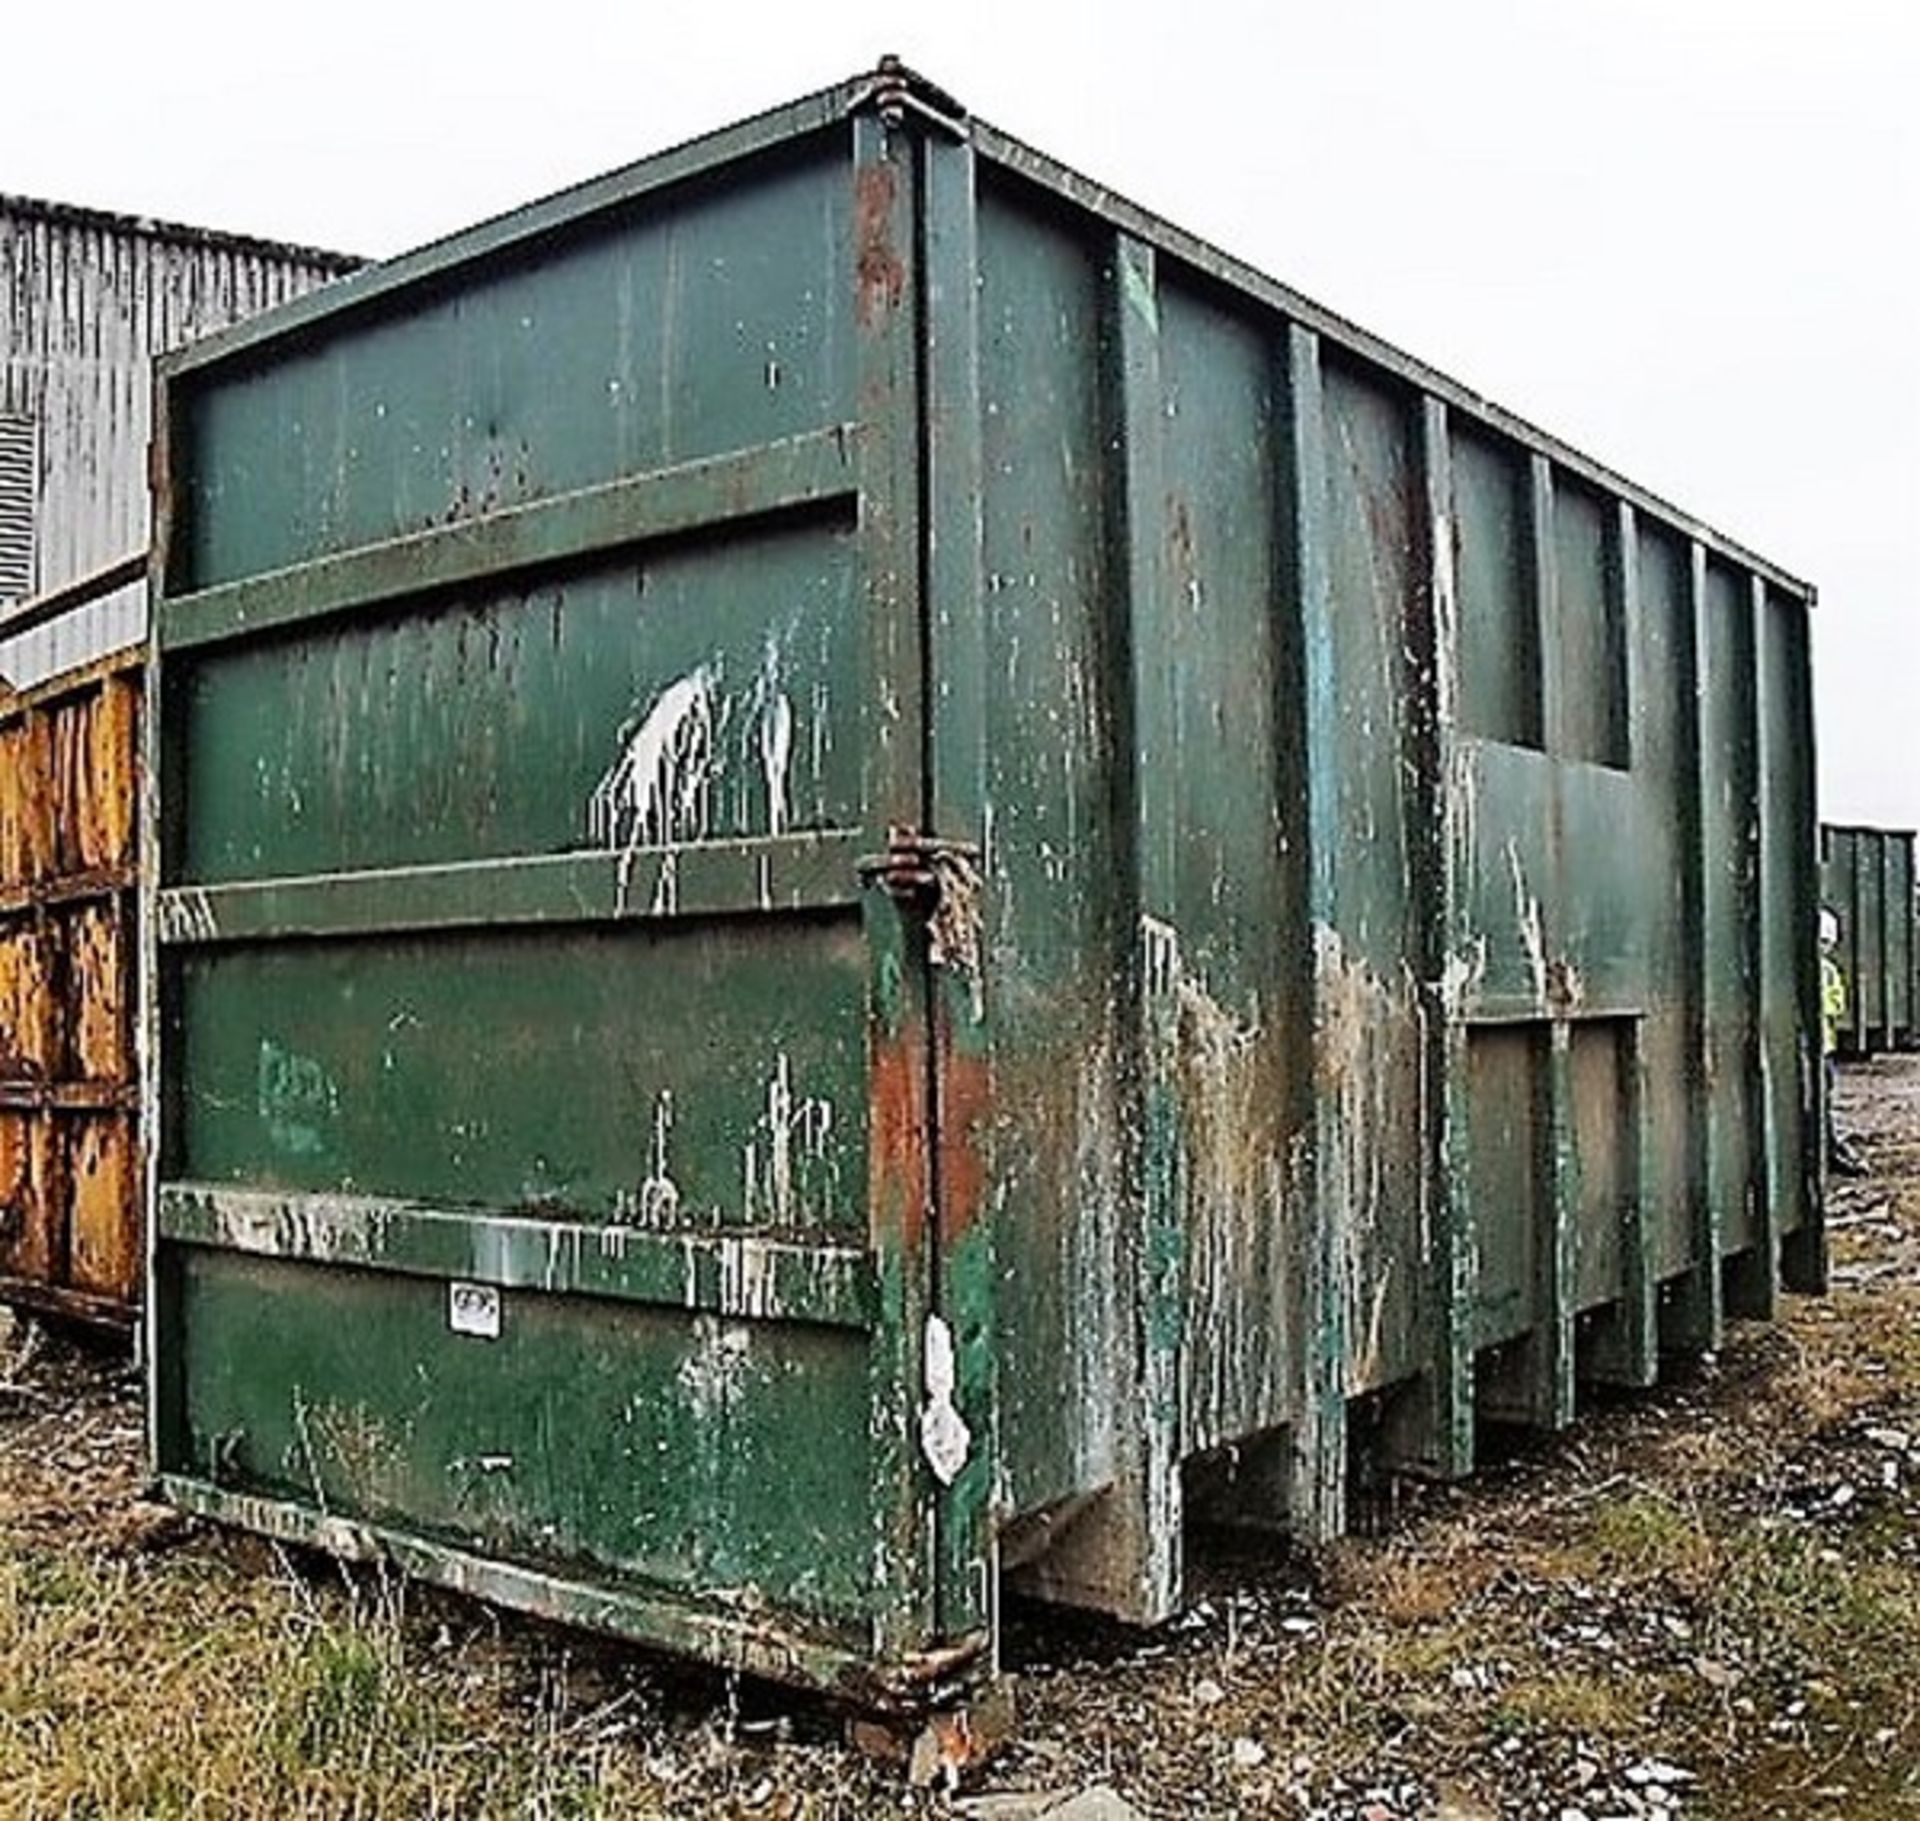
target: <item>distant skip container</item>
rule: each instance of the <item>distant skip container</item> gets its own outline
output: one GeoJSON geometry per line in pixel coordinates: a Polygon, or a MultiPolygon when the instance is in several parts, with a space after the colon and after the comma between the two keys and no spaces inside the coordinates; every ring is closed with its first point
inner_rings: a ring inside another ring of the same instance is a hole
{"type": "Polygon", "coordinates": [[[1821,1283],[1816,850],[1806,585],[1309,302],[979,122],[918,77],[890,66],[365,273],[168,361],[157,477],[154,1446],[165,1488],[185,1508],[886,1709],[946,1701],[992,1673],[1000,1581],[1144,1622],[1182,1604],[1183,1514],[1199,1507],[1318,1540],[1343,1528],[1350,1459],[1440,1477],[1471,1469],[1478,1421],[1565,1425],[1582,1381],[1648,1384],[1665,1350],[1712,1348],[1724,1321],[1821,1283]]]}
{"type": "Polygon", "coordinates": [[[1867,1056],[1920,1044],[1920,899],[1916,899],[1915,831],[1823,824],[1820,830],[1823,900],[1835,913],[1840,926],[1839,960],[1848,986],[1847,1007],[1838,1032],[1838,1049],[1847,1056],[1867,1056]]]}

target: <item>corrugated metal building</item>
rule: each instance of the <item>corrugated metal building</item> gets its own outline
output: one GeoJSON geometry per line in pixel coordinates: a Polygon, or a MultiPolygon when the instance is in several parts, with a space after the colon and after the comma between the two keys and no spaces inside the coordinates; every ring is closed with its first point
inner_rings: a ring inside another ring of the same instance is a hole
{"type": "MultiPolygon", "coordinates": [[[[148,536],[147,448],[151,357],[322,285],[361,263],[343,255],[0,194],[0,634],[11,605],[68,584],[145,546],[148,536]]],[[[0,641],[0,676],[22,687],[126,644],[144,632],[144,589],[133,586],[40,630],[0,641]]]]}

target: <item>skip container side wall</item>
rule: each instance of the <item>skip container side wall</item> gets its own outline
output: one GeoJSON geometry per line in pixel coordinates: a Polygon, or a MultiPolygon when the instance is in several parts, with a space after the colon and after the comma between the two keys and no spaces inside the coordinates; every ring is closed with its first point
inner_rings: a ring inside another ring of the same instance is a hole
{"type": "Polygon", "coordinates": [[[0,1302],[118,1328],[132,1322],[138,1309],[143,1255],[138,1079],[135,1048],[141,656],[137,651],[101,660],[19,694],[0,696],[0,1302]]]}
{"type": "Polygon", "coordinates": [[[1714,1346],[1724,1319],[1821,1280],[1815,865],[1806,589],[1501,413],[912,86],[837,89],[353,281],[168,365],[156,571],[154,1451],[183,1503],[565,1616],[885,1703],[930,1699],[989,1663],[995,1574],[1139,1620],[1177,1607],[1189,1501],[1320,1539],[1342,1526],[1352,1431],[1394,1469],[1464,1473],[1480,1420],[1565,1424],[1583,1380],[1650,1383],[1664,1350],[1714,1346]]]}

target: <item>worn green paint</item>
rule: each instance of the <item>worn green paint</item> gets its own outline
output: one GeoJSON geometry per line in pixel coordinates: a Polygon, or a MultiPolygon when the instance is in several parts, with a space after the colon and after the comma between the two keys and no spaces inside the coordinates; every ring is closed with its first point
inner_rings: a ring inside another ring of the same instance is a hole
{"type": "Polygon", "coordinates": [[[445,1286],[411,1273],[352,1270],[194,1246],[180,1251],[173,1293],[196,1342],[184,1361],[186,1418],[174,1469],[258,1495],[310,1502],[323,1515],[399,1524],[530,1566],[562,1566],[661,1588],[704,1589],[719,1608],[785,1611],[859,1635],[868,1608],[866,1346],[857,1330],[749,1319],[529,1289],[503,1290],[497,1340],[451,1332],[445,1286]]]}
{"type": "Polygon", "coordinates": [[[169,1240],[266,1257],[309,1261],[556,1294],[577,1294],[716,1313],[734,1319],[783,1319],[865,1329],[877,1315],[870,1262],[863,1246],[802,1243],[758,1233],[655,1231],[637,1227],[480,1213],[360,1196],[231,1189],[183,1184],[166,1188],[159,1203],[157,1230],[169,1240]]]}
{"type": "Polygon", "coordinates": [[[1452,1477],[1471,1467],[1479,1420],[1566,1423],[1587,1380],[1647,1384],[1665,1348],[1714,1345],[1722,1318],[1823,1274],[1812,1014],[1812,774],[1804,585],[1387,346],[884,71],[371,273],[166,369],[157,614],[155,1449],[165,1486],[186,1505],[581,1622],[885,1703],[942,1699],[990,1669],[997,1561],[1045,1595],[1149,1620],[1181,1602],[1185,1504],[1319,1541],[1342,1528],[1353,1439],[1395,1469],[1452,1477]]]}

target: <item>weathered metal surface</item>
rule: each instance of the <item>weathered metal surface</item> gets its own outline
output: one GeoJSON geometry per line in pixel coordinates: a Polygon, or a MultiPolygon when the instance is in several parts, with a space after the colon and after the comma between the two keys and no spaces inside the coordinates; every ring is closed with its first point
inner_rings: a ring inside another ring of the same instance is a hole
{"type": "Polygon", "coordinates": [[[23,198],[0,195],[0,414],[31,424],[33,458],[23,497],[0,499],[0,511],[24,512],[31,563],[18,597],[0,594],[0,675],[25,686],[138,641],[145,630],[146,590],[132,583],[36,629],[8,623],[16,598],[49,596],[148,541],[147,445],[150,434],[151,356],[326,283],[360,263],[344,256],[23,198]]]}
{"type": "Polygon", "coordinates": [[[130,1322],[138,1307],[142,1270],[141,1180],[135,1047],[137,834],[141,663],[132,653],[0,701],[0,1301],[116,1324],[130,1322]]]}
{"type": "Polygon", "coordinates": [[[1564,1425],[1588,1382],[1635,1383],[1822,1270],[1807,587],[1338,320],[884,71],[359,277],[168,363],[158,605],[156,1456],[175,1497],[272,1532],[391,1552],[436,1578],[756,1668],[902,1701],[985,1669],[1000,1564],[1047,1595],[1149,1620],[1179,1605],[1188,1489],[1313,1539],[1344,1524],[1351,1427],[1399,1470],[1464,1473],[1485,1419],[1564,1425]]]}
{"type": "Polygon", "coordinates": [[[1920,872],[1916,871],[1916,834],[1912,831],[1824,823],[1820,830],[1823,903],[1835,913],[1840,925],[1839,961],[1847,982],[1847,1009],[1839,1027],[1838,1046],[1843,1055],[1862,1056],[1920,1045],[1920,872]]]}

